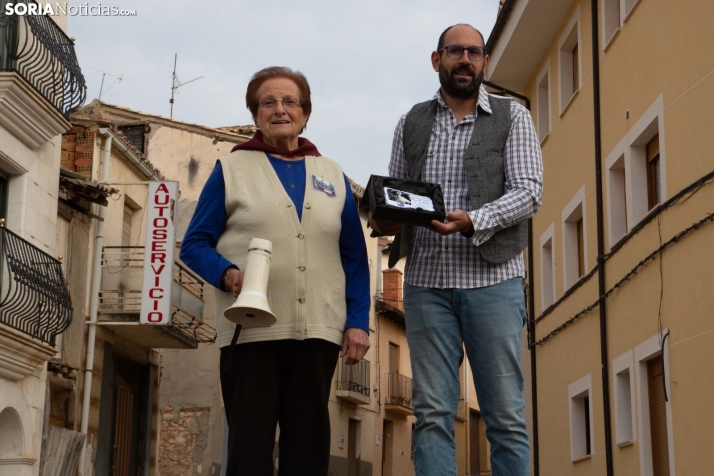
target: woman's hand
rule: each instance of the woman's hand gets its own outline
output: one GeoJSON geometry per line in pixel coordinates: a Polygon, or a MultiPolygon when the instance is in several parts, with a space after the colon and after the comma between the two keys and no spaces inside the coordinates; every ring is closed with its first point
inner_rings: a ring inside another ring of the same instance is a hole
{"type": "Polygon", "coordinates": [[[244,276],[244,271],[233,268],[230,267],[224,280],[224,284],[228,292],[232,291],[234,297],[238,297],[242,289],[244,276]]]}
{"type": "Polygon", "coordinates": [[[367,332],[358,328],[347,328],[344,333],[344,338],[340,357],[347,355],[346,365],[353,365],[362,360],[370,346],[369,337],[367,332]]]}

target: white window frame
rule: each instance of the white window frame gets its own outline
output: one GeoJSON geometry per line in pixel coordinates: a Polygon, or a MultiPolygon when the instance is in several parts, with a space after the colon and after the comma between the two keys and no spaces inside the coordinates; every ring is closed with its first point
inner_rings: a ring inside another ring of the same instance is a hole
{"type": "Polygon", "coordinates": [[[637,440],[637,420],[635,392],[635,373],[633,361],[633,350],[628,351],[614,359],[612,364],[613,372],[614,407],[616,434],[616,445],[619,447],[630,445],[637,440]]]}
{"type": "Polygon", "coordinates": [[[629,199],[629,193],[627,193],[626,180],[625,154],[618,156],[613,156],[613,161],[607,163],[607,167],[608,173],[606,179],[608,212],[607,216],[608,224],[609,240],[612,245],[628,233],[627,199],[629,199]]]}
{"type": "Polygon", "coordinates": [[[602,18],[602,40],[601,38],[603,52],[607,51],[614,38],[619,34],[622,23],[623,2],[620,0],[602,0],[601,4],[602,18]],[[617,19],[614,18],[614,13],[617,13],[617,19]]]}
{"type": "Polygon", "coordinates": [[[621,24],[623,24],[627,21],[637,5],[638,5],[640,0],[621,0],[620,15],[621,20],[621,24]]]}
{"type": "Polygon", "coordinates": [[[554,230],[554,223],[551,223],[545,232],[540,236],[540,246],[541,298],[541,313],[556,301],[556,270],[555,253],[554,230]],[[550,247],[550,264],[547,263],[547,259],[545,248],[550,247]],[[550,283],[551,289],[546,286],[546,283],[550,283]]]}
{"type": "MultiPolygon", "coordinates": [[[[666,413],[667,421],[670,476],[675,476],[676,467],[674,457],[673,425],[672,420],[672,398],[671,385],[669,379],[670,374],[669,355],[668,347],[660,348],[660,334],[656,334],[634,348],[635,368],[637,386],[638,427],[639,441],[640,472],[641,476],[653,476],[652,459],[651,432],[650,425],[647,362],[652,359],[664,353],[663,357],[665,377],[665,387],[669,400],[666,404],[666,413]]],[[[666,334],[669,330],[663,329],[662,335],[666,334]]]]}
{"type": "Polygon", "coordinates": [[[584,276],[588,273],[589,269],[588,262],[587,227],[587,223],[585,201],[585,186],[583,185],[562,211],[563,249],[563,260],[564,290],[568,289],[578,282],[581,278],[578,274],[577,232],[576,223],[581,217],[583,221],[583,245],[584,267],[584,276]]]}
{"type": "Polygon", "coordinates": [[[593,406],[592,383],[592,374],[588,374],[575,382],[571,383],[568,387],[570,426],[570,436],[571,462],[574,462],[589,458],[595,453],[594,436],[594,423],[593,406]],[[584,426],[584,417],[582,409],[582,401],[585,396],[589,398],[590,449],[589,455],[584,445],[586,443],[582,440],[585,429],[584,426]]]}
{"type": "MultiPolygon", "coordinates": [[[[607,156],[605,161],[608,172],[617,165],[617,161],[624,156],[626,202],[627,232],[649,214],[647,195],[646,145],[657,133],[659,137],[659,168],[660,187],[659,191],[660,203],[667,200],[666,157],[663,95],[660,95],[607,156]]],[[[613,234],[612,215],[617,215],[617,204],[609,198],[618,196],[615,190],[616,186],[609,172],[606,179],[608,190],[607,194],[608,198],[607,204],[609,233],[609,244],[611,248],[621,237],[613,234]]]]}
{"type": "Polygon", "coordinates": [[[582,85],[582,47],[580,23],[580,8],[578,6],[560,38],[558,42],[558,65],[559,103],[560,107],[559,116],[562,116],[576,96],[582,85]],[[573,91],[569,91],[573,85],[573,79],[572,50],[577,43],[578,49],[578,82],[577,87],[573,91]]]}
{"type": "Polygon", "coordinates": [[[536,93],[538,138],[542,145],[549,135],[552,129],[552,116],[551,112],[552,97],[551,93],[552,89],[552,79],[550,73],[550,58],[548,57],[545,64],[538,75],[536,83],[536,93]],[[547,103],[544,104],[543,89],[547,89],[547,103]],[[548,82],[545,87],[541,86],[544,81],[548,82]]]}

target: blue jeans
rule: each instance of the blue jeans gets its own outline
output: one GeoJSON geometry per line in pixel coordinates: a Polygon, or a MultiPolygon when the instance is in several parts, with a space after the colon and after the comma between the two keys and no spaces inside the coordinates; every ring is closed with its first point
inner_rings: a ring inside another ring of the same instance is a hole
{"type": "Polygon", "coordinates": [[[528,476],[530,471],[530,448],[523,412],[523,377],[519,366],[521,333],[526,318],[522,280],[516,277],[488,287],[471,289],[438,289],[404,285],[404,306],[413,377],[414,414],[417,418],[414,435],[414,462],[417,476],[456,476],[456,447],[454,437],[454,424],[460,388],[458,372],[464,345],[471,366],[482,418],[486,425],[486,434],[491,446],[491,463],[493,476],[528,476]]]}

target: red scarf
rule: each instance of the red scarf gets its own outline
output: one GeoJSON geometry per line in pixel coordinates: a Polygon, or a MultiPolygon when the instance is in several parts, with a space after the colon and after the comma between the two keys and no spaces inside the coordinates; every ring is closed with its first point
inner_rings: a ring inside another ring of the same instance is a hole
{"type": "Polygon", "coordinates": [[[307,155],[314,156],[319,156],[321,155],[315,146],[308,140],[302,137],[298,138],[298,148],[292,150],[287,153],[265,143],[264,141],[262,132],[259,129],[250,140],[244,143],[237,145],[232,148],[231,152],[238,150],[254,150],[263,151],[275,155],[280,155],[287,158],[298,157],[302,157],[307,155]]]}

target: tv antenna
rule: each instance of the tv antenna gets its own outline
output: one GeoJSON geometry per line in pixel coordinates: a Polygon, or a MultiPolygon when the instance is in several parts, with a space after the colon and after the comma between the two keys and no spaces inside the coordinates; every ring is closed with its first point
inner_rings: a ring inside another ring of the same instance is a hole
{"type": "Polygon", "coordinates": [[[174,94],[176,90],[182,86],[198,80],[205,76],[202,76],[183,82],[180,81],[176,73],[177,54],[176,52],[175,57],[174,69],[172,75],[172,93],[170,101],[171,107],[170,117],[171,119],[173,114],[174,98],[174,94]]]}
{"type": "Polygon", "coordinates": [[[121,82],[123,79],[123,74],[122,74],[118,77],[109,73],[103,71],[95,68],[90,67],[90,68],[103,74],[102,81],[100,86],[100,90],[98,99],[101,100],[102,93],[107,91],[117,82],[121,82]],[[114,80],[109,86],[106,91],[103,91],[103,85],[105,78],[108,74],[111,77],[115,78],[115,82],[114,80]]]}

